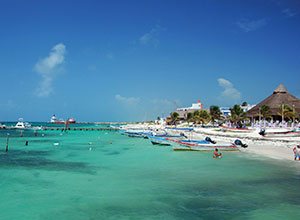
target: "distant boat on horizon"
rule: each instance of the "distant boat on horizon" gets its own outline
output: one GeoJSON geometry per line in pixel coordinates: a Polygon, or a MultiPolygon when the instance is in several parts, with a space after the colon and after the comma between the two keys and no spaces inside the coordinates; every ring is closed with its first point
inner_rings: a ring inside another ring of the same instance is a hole
{"type": "Polygon", "coordinates": [[[50,123],[59,124],[64,124],[69,123],[67,124],[72,124],[76,123],[76,120],[74,118],[70,118],[65,121],[66,120],[61,119],[57,119],[57,116],[56,118],[55,114],[51,117],[50,122],[50,123]]]}
{"type": "Polygon", "coordinates": [[[11,127],[8,128],[15,129],[20,129],[24,130],[25,129],[40,130],[42,128],[38,126],[33,127],[30,123],[26,122],[25,123],[23,118],[19,118],[18,121],[15,126],[11,127]]]}

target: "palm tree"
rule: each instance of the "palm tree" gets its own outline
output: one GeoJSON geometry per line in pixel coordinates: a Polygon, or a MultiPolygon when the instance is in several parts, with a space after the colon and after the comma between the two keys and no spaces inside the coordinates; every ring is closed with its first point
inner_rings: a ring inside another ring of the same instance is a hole
{"type": "Polygon", "coordinates": [[[265,120],[266,119],[270,119],[272,118],[270,108],[268,105],[262,105],[259,110],[260,110],[259,115],[260,116],[265,120]]]}
{"type": "Polygon", "coordinates": [[[193,121],[193,113],[192,112],[188,112],[187,115],[187,121],[188,123],[193,121]]]}
{"type": "Polygon", "coordinates": [[[211,120],[210,113],[209,115],[208,111],[204,110],[198,110],[194,112],[193,117],[193,121],[197,124],[206,124],[211,120]]]}
{"type": "Polygon", "coordinates": [[[281,109],[281,112],[278,112],[278,115],[281,115],[282,119],[282,122],[286,117],[289,120],[293,120],[297,117],[297,113],[295,112],[293,108],[286,104],[282,104],[280,105],[281,109]]]}
{"type": "Polygon", "coordinates": [[[177,112],[173,112],[170,114],[171,118],[171,124],[177,125],[176,124],[179,118],[179,114],[177,112]]]}
{"type": "Polygon", "coordinates": [[[241,109],[240,105],[234,105],[230,110],[231,112],[230,121],[234,123],[237,127],[241,127],[242,125],[242,121],[246,119],[246,114],[242,108],[241,109]]]}
{"type": "Polygon", "coordinates": [[[211,117],[211,121],[214,123],[216,120],[220,120],[221,118],[221,113],[222,115],[220,108],[217,106],[210,106],[209,112],[211,117]]]}

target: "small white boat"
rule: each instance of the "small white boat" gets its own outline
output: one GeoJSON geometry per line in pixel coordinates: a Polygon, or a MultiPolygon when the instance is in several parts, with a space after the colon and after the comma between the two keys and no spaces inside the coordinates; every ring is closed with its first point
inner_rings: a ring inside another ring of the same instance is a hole
{"type": "Polygon", "coordinates": [[[290,129],[286,128],[268,128],[264,129],[264,128],[260,130],[259,134],[265,137],[293,137],[300,136],[300,131],[290,129]]]}
{"type": "Polygon", "coordinates": [[[174,147],[173,150],[178,151],[212,151],[217,148],[220,150],[225,151],[239,151],[239,149],[237,145],[233,143],[217,143],[209,138],[204,139],[206,140],[172,140],[175,142],[181,145],[182,146],[176,147],[174,147]]]}
{"type": "Polygon", "coordinates": [[[27,123],[29,122],[25,122],[24,123],[23,118],[19,118],[19,120],[16,124],[14,128],[19,129],[30,129],[31,128],[31,124],[27,123]]]}
{"type": "Polygon", "coordinates": [[[129,129],[122,132],[130,137],[137,137],[148,138],[148,136],[152,136],[153,135],[152,131],[148,130],[143,130],[133,129],[129,129]]]}
{"type": "Polygon", "coordinates": [[[23,121],[23,118],[19,118],[19,119],[15,126],[11,128],[18,129],[24,129],[22,130],[26,129],[39,130],[42,128],[40,127],[32,127],[32,125],[30,123],[26,122],[23,121]]]}
{"type": "Polygon", "coordinates": [[[255,129],[247,128],[248,127],[242,128],[237,128],[225,126],[220,126],[220,130],[224,132],[228,132],[243,133],[250,133],[255,131],[255,129]]]}
{"type": "Polygon", "coordinates": [[[171,142],[166,139],[167,138],[154,136],[149,136],[149,138],[152,144],[154,145],[169,146],[171,145],[171,142]]]}

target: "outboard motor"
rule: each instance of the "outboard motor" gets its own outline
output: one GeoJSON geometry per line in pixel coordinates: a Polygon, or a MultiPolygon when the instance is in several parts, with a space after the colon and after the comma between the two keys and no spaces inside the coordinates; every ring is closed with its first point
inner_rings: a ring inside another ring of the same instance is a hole
{"type": "Polygon", "coordinates": [[[210,137],[206,137],[205,140],[213,144],[216,144],[216,141],[213,141],[210,137]]]}
{"type": "Polygon", "coordinates": [[[260,135],[264,136],[265,134],[265,129],[261,129],[259,133],[260,135]]]}
{"type": "Polygon", "coordinates": [[[185,138],[188,138],[184,133],[180,133],[180,137],[181,136],[185,138]]]}
{"type": "Polygon", "coordinates": [[[234,142],[235,145],[240,146],[244,148],[247,148],[249,146],[246,144],[242,143],[242,141],[238,139],[237,138],[234,142]]]}

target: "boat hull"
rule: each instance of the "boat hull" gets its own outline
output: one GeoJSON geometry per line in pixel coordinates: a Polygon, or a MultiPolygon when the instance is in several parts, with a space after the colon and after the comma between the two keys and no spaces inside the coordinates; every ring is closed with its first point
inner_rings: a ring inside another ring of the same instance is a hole
{"type": "Polygon", "coordinates": [[[213,146],[207,145],[202,145],[200,146],[186,146],[174,147],[173,150],[176,151],[201,151],[205,152],[206,151],[214,151],[216,147],[217,148],[221,151],[239,151],[238,147],[234,146],[236,145],[228,146],[217,145],[213,146]]]}
{"type": "Polygon", "coordinates": [[[165,138],[161,137],[151,136],[153,137],[149,137],[152,144],[154,145],[169,146],[172,144],[165,138]]]}

